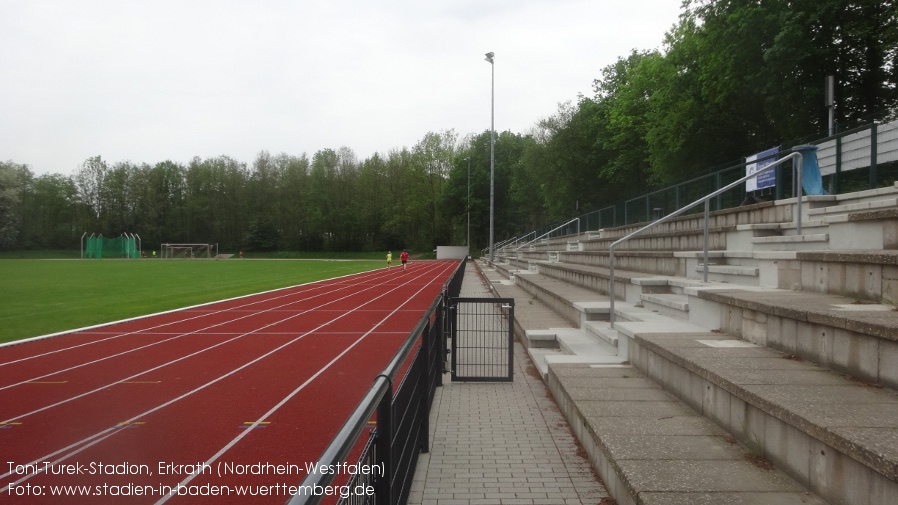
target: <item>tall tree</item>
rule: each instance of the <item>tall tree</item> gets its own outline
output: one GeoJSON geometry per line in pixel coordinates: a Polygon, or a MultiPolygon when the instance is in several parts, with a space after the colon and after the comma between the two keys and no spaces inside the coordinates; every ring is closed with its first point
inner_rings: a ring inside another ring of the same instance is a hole
{"type": "Polygon", "coordinates": [[[619,188],[648,187],[650,182],[650,171],[647,133],[649,129],[648,116],[650,109],[649,100],[654,90],[652,80],[645,77],[642,64],[646,59],[655,57],[654,53],[634,51],[627,58],[623,58],[602,70],[603,78],[594,82],[596,93],[596,123],[601,129],[597,137],[597,148],[606,152],[601,156],[606,160],[601,168],[602,179],[619,188]]]}
{"type": "Polygon", "coordinates": [[[279,202],[278,206],[280,210],[278,227],[281,232],[282,246],[287,249],[296,250],[307,250],[304,241],[308,234],[308,223],[305,209],[310,161],[305,155],[299,157],[281,154],[274,159],[280,179],[277,196],[279,202]]]}
{"type": "Polygon", "coordinates": [[[448,223],[441,214],[439,203],[445,180],[449,175],[456,149],[457,141],[457,136],[454,131],[450,130],[439,133],[429,132],[414,146],[413,151],[417,175],[416,182],[420,196],[426,202],[417,212],[422,213],[422,223],[424,236],[426,241],[431,244],[447,240],[451,234],[448,223]]]}
{"type": "Polygon", "coordinates": [[[391,202],[395,197],[390,192],[390,186],[387,180],[388,174],[386,161],[376,152],[372,157],[365,160],[360,167],[356,204],[360,213],[360,229],[366,234],[365,241],[365,247],[379,250],[389,249],[393,246],[385,240],[384,233],[385,222],[391,207],[391,202]]]}
{"type": "Polygon", "coordinates": [[[71,178],[57,174],[45,174],[33,179],[23,192],[21,205],[23,220],[22,232],[20,236],[24,247],[36,249],[61,249],[72,247],[84,231],[76,220],[77,191],[71,178]]]}
{"type": "Polygon", "coordinates": [[[91,211],[96,217],[95,225],[100,225],[99,219],[104,210],[104,191],[106,183],[106,178],[109,172],[109,168],[105,161],[99,156],[95,156],[87,159],[81,166],[75,176],[75,180],[81,200],[91,211]]]}
{"type": "Polygon", "coordinates": [[[16,245],[19,232],[19,223],[21,219],[20,208],[22,193],[22,183],[31,178],[30,170],[24,165],[17,165],[11,162],[0,162],[0,249],[7,249],[12,248],[16,245]]]}

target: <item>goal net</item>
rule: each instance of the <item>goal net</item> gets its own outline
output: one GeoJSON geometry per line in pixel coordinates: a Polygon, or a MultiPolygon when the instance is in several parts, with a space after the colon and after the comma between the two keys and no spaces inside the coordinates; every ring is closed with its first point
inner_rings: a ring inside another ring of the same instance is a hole
{"type": "Polygon", "coordinates": [[[162,245],[161,250],[163,259],[211,259],[212,244],[177,244],[167,243],[162,245]]]}

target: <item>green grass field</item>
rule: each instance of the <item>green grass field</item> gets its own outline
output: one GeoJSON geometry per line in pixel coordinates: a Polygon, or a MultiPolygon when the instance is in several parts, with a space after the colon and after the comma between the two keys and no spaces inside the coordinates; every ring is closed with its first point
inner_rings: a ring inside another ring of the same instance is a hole
{"type": "Polygon", "coordinates": [[[179,260],[67,260],[3,259],[0,263],[0,343],[72,329],[248,294],[366,271],[383,266],[381,261],[250,260],[191,261],[179,260]]]}

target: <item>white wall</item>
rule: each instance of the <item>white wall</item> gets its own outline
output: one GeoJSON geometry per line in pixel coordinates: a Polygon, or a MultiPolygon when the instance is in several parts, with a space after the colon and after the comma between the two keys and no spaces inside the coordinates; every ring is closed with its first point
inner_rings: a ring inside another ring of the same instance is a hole
{"type": "Polygon", "coordinates": [[[467,258],[469,251],[467,246],[437,246],[436,253],[436,259],[457,259],[461,260],[467,258]]]}
{"type": "MultiPolygon", "coordinates": [[[[842,159],[842,172],[870,166],[871,144],[871,130],[867,129],[841,138],[842,159]]],[[[878,124],[877,129],[877,164],[898,160],[898,121],[886,124],[878,124]]],[[[831,140],[818,145],[817,157],[821,175],[827,175],[835,173],[836,163],[836,140],[831,140]]]]}

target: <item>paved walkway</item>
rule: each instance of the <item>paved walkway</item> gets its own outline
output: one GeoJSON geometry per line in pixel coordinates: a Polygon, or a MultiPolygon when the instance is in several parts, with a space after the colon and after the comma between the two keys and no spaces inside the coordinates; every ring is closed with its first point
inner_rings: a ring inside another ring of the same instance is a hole
{"type": "MultiPolygon", "coordinates": [[[[538,375],[521,345],[515,344],[514,382],[510,383],[452,383],[447,373],[442,387],[438,388],[431,414],[431,451],[421,455],[408,503],[412,505],[489,505],[512,504],[524,505],[583,504],[596,505],[608,496],[546,387],[538,375]]],[[[489,297],[491,293],[472,263],[468,263],[461,293],[462,297],[489,297]]]]}

